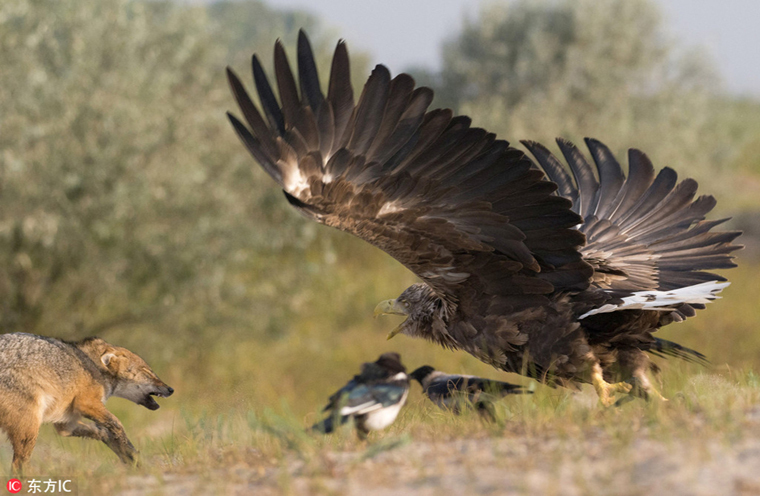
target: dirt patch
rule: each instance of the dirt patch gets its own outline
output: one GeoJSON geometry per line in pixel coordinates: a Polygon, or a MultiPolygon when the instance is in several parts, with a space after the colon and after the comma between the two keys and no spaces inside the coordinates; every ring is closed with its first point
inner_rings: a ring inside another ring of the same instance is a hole
{"type": "Polygon", "coordinates": [[[457,440],[441,442],[414,442],[402,438],[396,439],[398,447],[386,449],[372,456],[372,446],[361,452],[326,452],[307,462],[294,454],[281,466],[254,466],[239,464],[198,474],[169,474],[131,477],[121,495],[132,496],[148,493],[183,495],[203,494],[260,495],[291,493],[300,494],[342,494],[359,496],[469,494],[513,494],[572,495],[595,494],[624,495],[662,494],[677,495],[760,495],[760,436],[755,428],[749,435],[733,442],[691,439],[653,439],[645,434],[629,441],[621,441],[600,433],[591,433],[580,439],[545,439],[523,436],[457,440]]]}

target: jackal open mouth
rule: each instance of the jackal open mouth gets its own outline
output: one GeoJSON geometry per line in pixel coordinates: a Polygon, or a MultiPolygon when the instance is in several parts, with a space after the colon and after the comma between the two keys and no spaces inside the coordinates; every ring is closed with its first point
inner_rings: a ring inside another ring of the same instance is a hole
{"type": "Polygon", "coordinates": [[[151,410],[156,410],[160,408],[160,405],[152,398],[155,396],[163,398],[169,397],[173,393],[173,389],[170,388],[167,392],[157,391],[151,392],[145,395],[143,399],[139,404],[151,410]]]}

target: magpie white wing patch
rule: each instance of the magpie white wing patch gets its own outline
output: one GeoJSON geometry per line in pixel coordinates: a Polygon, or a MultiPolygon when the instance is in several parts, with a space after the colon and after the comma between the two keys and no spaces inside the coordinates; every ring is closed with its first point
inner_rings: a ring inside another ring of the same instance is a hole
{"type": "Polygon", "coordinates": [[[358,405],[354,406],[346,406],[340,409],[340,413],[342,416],[355,415],[360,415],[368,413],[374,411],[383,407],[383,405],[374,400],[358,405]]]}
{"type": "Polygon", "coordinates": [[[387,407],[369,414],[364,422],[365,427],[369,430],[381,430],[387,427],[393,423],[398,415],[402,407],[405,403],[408,395],[408,389],[397,404],[387,407]]]}

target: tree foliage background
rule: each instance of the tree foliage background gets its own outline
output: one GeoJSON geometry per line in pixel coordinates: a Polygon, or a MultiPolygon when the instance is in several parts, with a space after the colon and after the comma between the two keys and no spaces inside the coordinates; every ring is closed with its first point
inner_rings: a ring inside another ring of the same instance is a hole
{"type": "Polygon", "coordinates": [[[552,2],[517,1],[486,4],[477,16],[465,21],[461,31],[453,36],[442,49],[443,68],[438,75],[420,70],[419,77],[437,89],[438,103],[474,117],[475,123],[513,141],[529,139],[551,144],[555,137],[566,137],[579,144],[585,136],[599,138],[622,157],[628,147],[644,149],[659,167],[670,166],[706,184],[717,173],[730,172],[718,183],[710,181],[710,190],[724,201],[741,185],[730,175],[736,167],[736,150],[758,135],[757,108],[737,107],[720,94],[720,78],[701,48],[681,46],[669,33],[656,4],[649,0],[614,0],[606,2],[580,0],[552,2]],[[748,120],[744,113],[754,113],[754,122],[748,120]]]}
{"type": "MultiPolygon", "coordinates": [[[[413,278],[385,255],[348,236],[302,220],[289,208],[276,187],[245,152],[227,123],[223,111],[235,108],[223,72],[227,63],[246,74],[251,53],[258,52],[269,67],[274,39],[282,38],[292,53],[298,27],[307,28],[325,75],[337,35],[308,13],[275,11],[259,1],[217,2],[202,6],[147,0],[3,0],[0,9],[0,329],[75,338],[94,333],[147,348],[177,367],[173,375],[207,375],[233,387],[250,369],[251,354],[287,337],[294,368],[308,356],[330,356],[332,360],[357,361],[349,351],[337,356],[343,332],[365,327],[372,304],[403,289],[413,278]],[[227,368],[213,365],[224,359],[227,368]]],[[[717,76],[698,52],[674,48],[654,4],[648,0],[491,3],[446,43],[441,74],[413,70],[419,80],[436,87],[437,103],[471,115],[476,123],[510,140],[599,137],[620,154],[630,145],[644,148],[659,167],[668,165],[708,183],[710,192],[720,195],[724,214],[758,208],[760,112],[756,102],[735,100],[721,93],[717,76]]],[[[351,53],[356,92],[368,73],[367,56],[351,53]]]]}
{"type": "Polygon", "coordinates": [[[224,78],[225,64],[247,59],[254,50],[268,55],[276,36],[293,43],[298,26],[310,27],[324,60],[329,56],[314,18],[306,14],[276,12],[257,2],[213,4],[207,9],[170,3],[115,0],[85,0],[73,2],[11,0],[0,5],[0,165],[2,173],[0,295],[3,331],[52,332],[72,336],[103,331],[111,327],[203,307],[213,315],[222,299],[258,308],[259,298],[246,298],[247,289],[231,283],[229,274],[251,269],[249,256],[283,248],[287,237],[289,251],[304,248],[301,231],[286,231],[297,220],[280,209],[278,193],[261,181],[230,129],[223,112],[231,104],[224,78]]]}

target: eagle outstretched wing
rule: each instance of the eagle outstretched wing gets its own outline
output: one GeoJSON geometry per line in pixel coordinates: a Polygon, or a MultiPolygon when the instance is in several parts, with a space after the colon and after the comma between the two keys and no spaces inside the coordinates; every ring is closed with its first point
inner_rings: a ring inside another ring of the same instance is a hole
{"type": "Polygon", "coordinates": [[[263,113],[259,111],[232,70],[228,69],[229,82],[246,124],[229,113],[229,118],[243,143],[270,176],[282,187],[289,202],[309,218],[351,233],[386,251],[451,301],[457,301],[464,292],[486,293],[519,300],[563,290],[587,288],[593,270],[577,251],[586,239],[575,227],[582,218],[571,210],[571,201],[555,194],[556,187],[523,153],[483,129],[470,127],[470,119],[445,109],[427,111],[434,94],[428,87],[415,88],[414,80],[404,73],[392,78],[384,65],[375,66],[356,105],[353,98],[346,45],[340,41],[335,51],[326,97],[322,92],[312,51],[304,32],[298,38],[298,80],[294,76],[281,43],[275,44],[274,61],[279,101],[255,54],[252,59],[253,77],[263,113]]]}
{"type": "Polygon", "coordinates": [[[428,110],[434,94],[404,73],[393,78],[383,65],[375,66],[356,104],[350,81],[348,54],[343,41],[336,46],[326,95],[322,92],[312,51],[304,32],[298,38],[298,79],[294,77],[281,42],[274,46],[277,98],[256,55],[252,59],[253,77],[262,111],[254,104],[237,76],[228,68],[229,82],[244,119],[228,114],[234,128],[250,153],[283,189],[289,202],[307,217],[351,233],[384,250],[426,282],[408,287],[398,298],[381,303],[376,310],[408,316],[388,337],[401,333],[425,338],[448,348],[464,350],[502,370],[526,374],[544,381],[588,381],[583,372],[593,365],[594,383],[605,405],[621,384],[607,384],[600,369],[620,361],[635,365],[632,375],[643,381],[647,363],[643,351],[700,361],[705,357],[694,351],[651,335],[660,326],[692,315],[726,285],[721,277],[706,271],[733,266],[730,253],[739,247],[730,243],[739,233],[709,232],[722,221],[707,222],[703,219],[715,204],[711,196],[695,198],[696,182],[688,179],[678,184],[674,170],[665,167],[658,175],[644,154],[632,149],[628,179],[609,150],[597,141],[587,140],[599,177],[576,147],[560,139],[559,145],[573,175],[541,144],[524,142],[539,164],[484,129],[470,127],[471,120],[445,109],[428,110]]]}
{"type": "MultiPolygon", "coordinates": [[[[522,142],[535,157],[552,181],[558,184],[557,194],[573,201],[573,210],[585,220],[579,229],[587,236],[587,244],[580,249],[584,259],[594,267],[593,286],[612,296],[625,297],[637,293],[642,300],[672,296],[673,300],[684,299],[685,288],[700,288],[696,293],[704,293],[704,287],[721,289],[725,277],[706,271],[736,267],[730,253],[742,247],[730,243],[741,233],[737,231],[711,232],[712,228],[729,219],[706,221],[705,216],[717,204],[712,196],[705,195],[695,198],[698,183],[691,178],[679,182],[676,171],[667,167],[657,173],[647,156],[639,150],[630,149],[628,154],[629,170],[627,179],[615,157],[605,145],[593,139],[587,139],[586,143],[596,166],[598,180],[585,156],[571,143],[558,138],[557,143],[570,168],[571,175],[558,159],[542,145],[529,141],[522,142]]],[[[674,320],[678,321],[695,314],[694,310],[704,308],[704,303],[682,303],[674,306],[675,312],[663,313],[663,324],[674,320]]]]}

